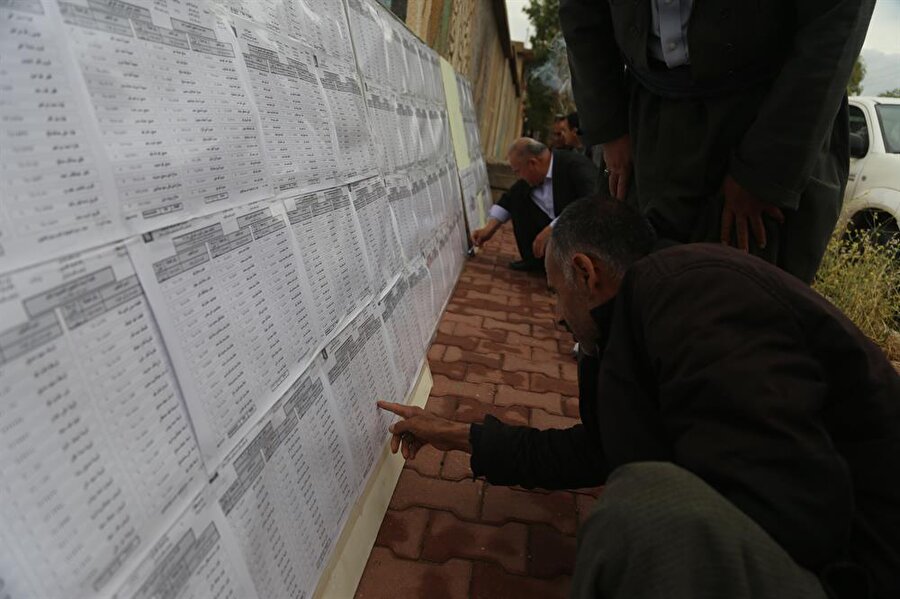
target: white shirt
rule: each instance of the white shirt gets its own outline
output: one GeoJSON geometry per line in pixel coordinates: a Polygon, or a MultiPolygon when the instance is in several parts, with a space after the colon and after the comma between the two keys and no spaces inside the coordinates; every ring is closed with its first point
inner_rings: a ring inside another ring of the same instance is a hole
{"type": "Polygon", "coordinates": [[[648,45],[649,53],[654,57],[666,63],[669,68],[690,64],[687,33],[694,0],[653,0],[651,4],[652,27],[648,39],[648,45]]]}
{"type": "MultiPolygon", "coordinates": [[[[543,211],[552,220],[551,225],[555,223],[557,216],[554,209],[554,202],[552,181],[553,165],[553,156],[551,152],[551,158],[547,173],[541,185],[532,188],[530,196],[535,205],[543,211]]],[[[497,204],[493,204],[489,212],[489,216],[503,223],[507,222],[511,216],[507,210],[497,204]]]]}

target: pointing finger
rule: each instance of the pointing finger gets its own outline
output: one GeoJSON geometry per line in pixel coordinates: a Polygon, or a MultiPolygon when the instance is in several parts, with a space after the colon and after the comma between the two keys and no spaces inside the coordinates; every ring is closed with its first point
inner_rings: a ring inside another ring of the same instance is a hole
{"type": "Polygon", "coordinates": [[[382,409],[400,416],[404,418],[408,418],[418,413],[418,409],[412,406],[408,406],[401,404],[379,400],[376,405],[382,409]]]}

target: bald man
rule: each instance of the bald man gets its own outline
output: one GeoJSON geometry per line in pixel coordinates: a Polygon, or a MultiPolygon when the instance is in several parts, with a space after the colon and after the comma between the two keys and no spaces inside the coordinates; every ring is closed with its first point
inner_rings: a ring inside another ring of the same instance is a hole
{"type": "Polygon", "coordinates": [[[493,236],[504,223],[511,220],[521,260],[509,263],[512,270],[529,271],[543,270],[544,249],[552,230],[552,224],[567,206],[578,199],[593,194],[598,172],[594,164],[582,154],[569,151],[552,151],[543,144],[531,138],[519,138],[511,146],[506,157],[518,180],[491,209],[487,225],[472,232],[472,239],[475,246],[480,247],[493,236]]]}

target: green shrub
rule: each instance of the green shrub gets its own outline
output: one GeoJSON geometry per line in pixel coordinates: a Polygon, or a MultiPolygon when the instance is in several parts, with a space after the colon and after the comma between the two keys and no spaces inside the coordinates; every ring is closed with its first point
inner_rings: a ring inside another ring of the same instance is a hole
{"type": "Polygon", "coordinates": [[[870,231],[856,230],[842,235],[837,235],[831,240],[816,278],[814,288],[836,306],[868,336],[883,348],[891,360],[900,362],[900,336],[897,332],[900,327],[900,240],[895,239],[885,244],[878,243],[870,231]]]}

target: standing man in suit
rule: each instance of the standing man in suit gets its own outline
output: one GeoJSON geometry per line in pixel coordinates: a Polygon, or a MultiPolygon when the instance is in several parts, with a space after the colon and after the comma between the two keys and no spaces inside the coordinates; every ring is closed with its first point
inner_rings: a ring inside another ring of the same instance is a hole
{"type": "Polygon", "coordinates": [[[716,241],[753,253],[808,282],[813,279],[840,211],[849,168],[849,124],[845,89],[853,64],[862,46],[875,0],[758,0],[753,2],[674,0],[560,0],[560,20],[569,56],[573,90],[588,144],[602,144],[610,195],[635,202],[663,237],[680,242],[716,241]]]}
{"type": "Polygon", "coordinates": [[[544,249],[552,231],[552,224],[569,204],[578,199],[592,194],[597,176],[596,167],[582,154],[569,151],[552,151],[543,144],[531,138],[520,138],[513,143],[506,157],[514,173],[519,179],[491,210],[487,224],[471,233],[474,246],[480,247],[492,237],[505,222],[512,220],[514,232],[521,260],[510,263],[510,269],[524,271],[534,271],[543,269],[544,249]]]}

